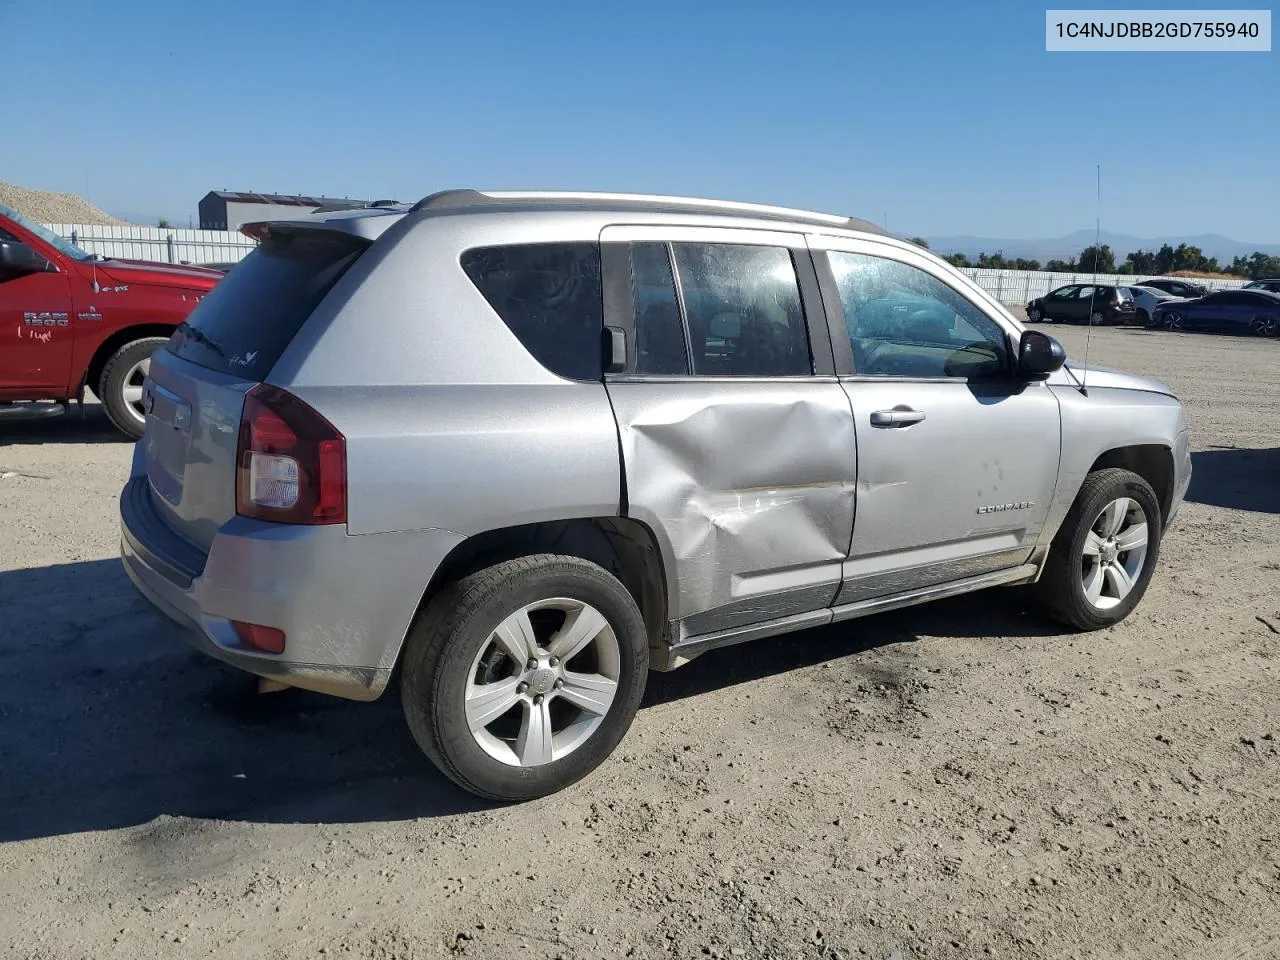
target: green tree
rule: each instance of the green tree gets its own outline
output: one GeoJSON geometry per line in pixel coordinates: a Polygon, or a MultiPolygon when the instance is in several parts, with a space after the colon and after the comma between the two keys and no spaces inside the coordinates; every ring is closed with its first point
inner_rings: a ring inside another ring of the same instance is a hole
{"type": "Polygon", "coordinates": [[[1081,253],[1078,260],[1080,270],[1084,272],[1103,273],[1116,273],[1116,267],[1114,253],[1108,244],[1103,244],[1099,246],[1092,245],[1084,249],[1081,253]]]}
{"type": "Polygon", "coordinates": [[[1174,250],[1173,259],[1173,270],[1200,271],[1205,271],[1209,269],[1209,262],[1200,248],[1182,243],[1174,250]]]}
{"type": "Polygon", "coordinates": [[[1155,259],[1154,270],[1148,272],[1160,274],[1166,274],[1170,272],[1174,269],[1175,257],[1175,252],[1173,247],[1166,243],[1156,252],[1155,259]]]}
{"type": "Polygon", "coordinates": [[[965,268],[970,267],[970,263],[967,257],[962,253],[953,253],[943,257],[947,262],[959,268],[965,268]]]}
{"type": "Polygon", "coordinates": [[[1033,259],[1016,258],[1013,262],[1014,269],[1032,271],[1039,271],[1041,268],[1040,261],[1033,259]]]}
{"type": "Polygon", "coordinates": [[[1124,264],[1130,269],[1126,272],[1137,274],[1152,274],[1157,272],[1157,253],[1140,249],[1128,253],[1124,264]]]}
{"type": "Polygon", "coordinates": [[[1051,259],[1044,265],[1044,270],[1050,272],[1077,272],[1077,263],[1073,260],[1051,259]]]}
{"type": "Polygon", "coordinates": [[[1273,278],[1280,277],[1280,256],[1271,256],[1255,250],[1247,261],[1248,265],[1247,275],[1252,279],[1273,278]]]}
{"type": "Polygon", "coordinates": [[[158,228],[165,229],[171,229],[172,225],[170,221],[165,218],[160,218],[157,224],[158,228]]]}
{"type": "Polygon", "coordinates": [[[925,249],[929,249],[929,244],[923,237],[910,237],[906,240],[925,249]]]}

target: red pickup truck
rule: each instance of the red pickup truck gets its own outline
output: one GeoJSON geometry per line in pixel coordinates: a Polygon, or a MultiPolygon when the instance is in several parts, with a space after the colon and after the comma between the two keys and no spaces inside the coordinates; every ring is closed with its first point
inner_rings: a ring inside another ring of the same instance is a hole
{"type": "Polygon", "coordinates": [[[142,386],[152,354],[224,274],[202,267],[103,258],[89,254],[11,209],[0,204],[0,413],[64,409],[72,399],[81,400],[86,387],[96,393],[113,425],[135,440],[143,433],[142,386]],[[23,401],[56,401],[63,406],[41,406],[23,401]]]}

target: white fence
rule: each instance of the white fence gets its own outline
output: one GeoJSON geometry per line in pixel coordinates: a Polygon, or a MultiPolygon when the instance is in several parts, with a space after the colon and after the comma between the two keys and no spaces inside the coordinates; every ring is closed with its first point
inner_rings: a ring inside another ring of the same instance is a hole
{"type": "Polygon", "coordinates": [[[73,242],[86,251],[102,256],[176,263],[215,263],[238,262],[256,246],[255,241],[239,233],[224,231],[177,229],[136,226],[118,226],[75,224],[44,224],[48,229],[73,242]]]}
{"type": "MultiPolygon", "coordinates": [[[[88,252],[105,256],[180,263],[206,263],[237,262],[255,248],[255,241],[237,232],[175,229],[135,226],[115,226],[72,224],[45,224],[49,229],[73,241],[88,252]]],[[[1052,272],[963,268],[963,272],[1000,301],[1010,305],[1023,305],[1063,284],[1094,282],[1094,275],[1052,272]]],[[[1140,275],[1100,274],[1095,278],[1099,284],[1132,285],[1146,278],[1140,275]]],[[[1246,280],[1200,279],[1196,282],[1214,289],[1227,289],[1242,286],[1246,280]]]]}
{"type": "MultiPolygon", "coordinates": [[[[1024,305],[1032,299],[1043,296],[1057,287],[1072,283],[1094,283],[1096,275],[1016,270],[1000,270],[984,268],[962,268],[962,272],[994,297],[1007,305],[1024,305]]],[[[1131,286],[1151,277],[1146,275],[1098,274],[1095,280],[1100,285],[1131,286]]],[[[1192,282],[1217,290],[1240,287],[1247,283],[1246,279],[1196,279],[1192,282]]]]}

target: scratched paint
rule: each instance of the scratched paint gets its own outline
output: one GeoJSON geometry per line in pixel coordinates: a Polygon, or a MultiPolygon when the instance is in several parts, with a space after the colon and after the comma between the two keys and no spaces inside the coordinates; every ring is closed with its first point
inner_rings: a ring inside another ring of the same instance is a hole
{"type": "Polygon", "coordinates": [[[846,396],[835,383],[688,382],[675,389],[668,383],[612,383],[609,387],[623,442],[629,514],[649,524],[666,544],[675,569],[668,570],[673,620],[720,610],[751,608],[757,620],[770,619],[776,604],[764,600],[831,584],[833,595],[852,530],[856,469],[854,429],[846,396]]]}

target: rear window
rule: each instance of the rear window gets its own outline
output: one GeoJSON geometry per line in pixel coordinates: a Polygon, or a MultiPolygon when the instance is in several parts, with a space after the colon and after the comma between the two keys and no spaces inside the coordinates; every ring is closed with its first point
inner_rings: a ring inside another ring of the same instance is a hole
{"type": "Polygon", "coordinates": [[[479,248],[466,251],[461,258],[462,267],[479,291],[525,347],[544,366],[561,377],[579,380],[600,380],[603,374],[603,306],[599,247],[593,243],[548,243],[479,248]]]}
{"type": "Polygon", "coordinates": [[[168,345],[169,352],[204,367],[248,379],[263,380],[308,317],[342,275],[368,246],[367,240],[330,232],[268,233],[258,248],[221,280],[175,332],[168,345]]]}

